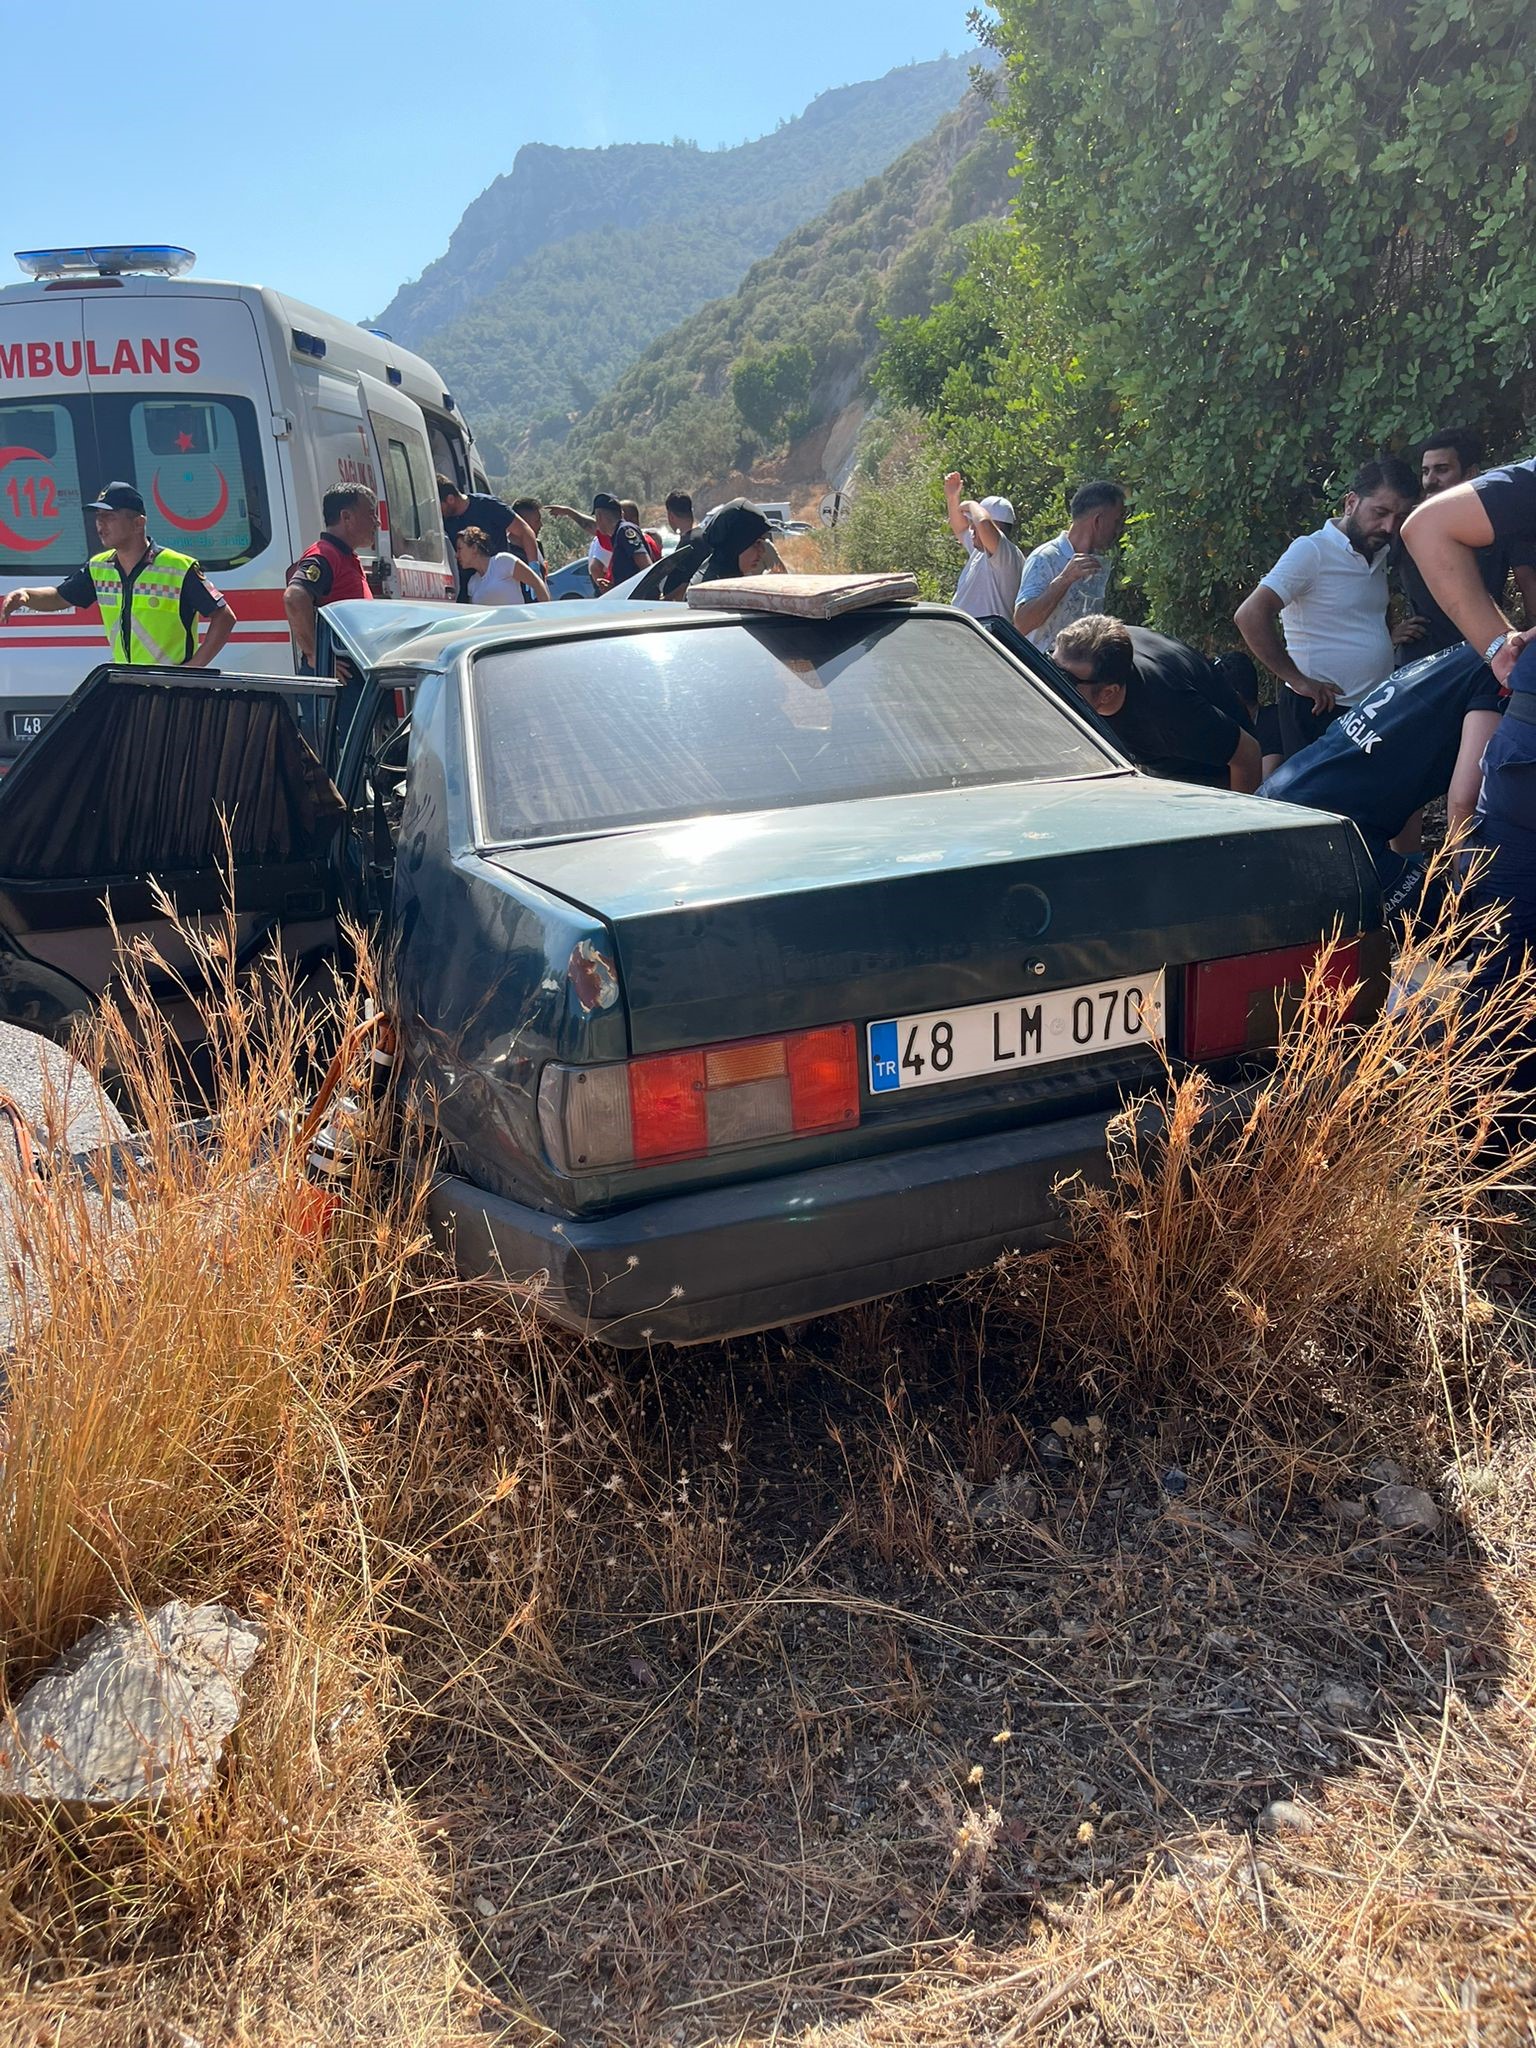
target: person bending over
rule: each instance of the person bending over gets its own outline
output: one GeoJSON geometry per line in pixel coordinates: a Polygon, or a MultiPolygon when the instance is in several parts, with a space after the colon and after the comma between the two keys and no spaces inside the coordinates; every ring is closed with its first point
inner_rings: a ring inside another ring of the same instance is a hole
{"type": "Polygon", "coordinates": [[[1246,723],[1240,701],[1214,663],[1189,646],[1142,627],[1129,627],[1105,614],[1089,614],[1062,627],[1056,635],[1054,658],[1133,760],[1161,777],[1247,793],[1259,787],[1260,761],[1258,742],[1246,723]]]}

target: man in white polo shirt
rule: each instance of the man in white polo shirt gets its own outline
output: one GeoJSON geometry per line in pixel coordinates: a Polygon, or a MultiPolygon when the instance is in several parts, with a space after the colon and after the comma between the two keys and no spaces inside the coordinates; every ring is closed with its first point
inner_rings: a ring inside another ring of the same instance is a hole
{"type": "Polygon", "coordinates": [[[1390,456],[1364,464],[1356,474],[1339,517],[1295,540],[1238,609],[1234,619],[1251,653],[1280,679],[1279,718],[1283,754],[1287,759],[1323,733],[1341,710],[1360,704],[1392,671],[1395,655],[1387,621],[1389,544],[1418,498],[1418,481],[1408,464],[1390,456]]]}

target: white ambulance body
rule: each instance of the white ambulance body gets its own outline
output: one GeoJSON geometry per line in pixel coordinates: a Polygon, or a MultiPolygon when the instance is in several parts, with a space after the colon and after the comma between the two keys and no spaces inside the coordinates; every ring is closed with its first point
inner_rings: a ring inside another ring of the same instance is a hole
{"type": "MultiPolygon", "coordinates": [[[[320,532],[322,494],[339,483],[366,482],[381,500],[376,585],[387,598],[450,598],[456,585],[437,500],[436,473],[451,475],[467,491],[486,487],[469,429],[433,368],[389,339],[264,288],[182,277],[190,252],[150,247],[30,252],[20,259],[33,281],[0,290],[0,590],[53,585],[99,550],[93,517],[84,509],[109,480],[133,482],[145,499],[152,538],[197,558],[235,610],[237,623],[221,663],[232,669],[288,674],[294,663],[282,605],[287,569],[320,532]]],[[[49,713],[108,652],[97,612],[16,612],[0,632],[0,769],[21,750],[49,713]]]]}

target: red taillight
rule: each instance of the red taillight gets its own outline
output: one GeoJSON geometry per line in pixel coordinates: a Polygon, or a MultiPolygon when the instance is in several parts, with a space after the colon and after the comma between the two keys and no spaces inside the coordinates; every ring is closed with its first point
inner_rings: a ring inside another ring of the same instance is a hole
{"type": "Polygon", "coordinates": [[[698,1051],[639,1060],[630,1064],[628,1072],[633,1156],[636,1163],[703,1152],[707,1142],[707,1117],[704,1080],[704,1055],[698,1051]]]}
{"type": "MultiPolygon", "coordinates": [[[[1324,947],[1321,941],[1302,946],[1197,963],[1186,969],[1184,1008],[1184,1054],[1189,1059],[1207,1061],[1249,1050],[1272,1048],[1278,1041],[1287,999],[1294,1001],[1324,947]]],[[[1356,939],[1334,945],[1325,968],[1325,985],[1336,989],[1358,981],[1360,974],[1360,942],[1356,939]]]]}
{"type": "Polygon", "coordinates": [[[644,1057],[620,1066],[582,1068],[551,1064],[540,1079],[539,1121],[551,1159],[568,1171],[588,1171],[703,1156],[776,1139],[856,1126],[861,1118],[857,1039],[852,1023],[775,1037],[740,1041],[678,1053],[644,1057]]]}
{"type": "Polygon", "coordinates": [[[859,1080],[856,1036],[851,1024],[796,1035],[787,1041],[793,1126],[796,1131],[839,1128],[859,1122],[859,1080]]]}

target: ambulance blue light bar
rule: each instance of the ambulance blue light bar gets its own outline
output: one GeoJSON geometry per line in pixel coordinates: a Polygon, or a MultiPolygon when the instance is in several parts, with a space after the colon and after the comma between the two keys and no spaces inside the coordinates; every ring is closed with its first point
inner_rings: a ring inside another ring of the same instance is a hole
{"type": "Polygon", "coordinates": [[[176,278],[191,269],[196,259],[193,251],[172,245],[106,245],[14,252],[16,263],[27,276],[40,279],[92,273],[104,277],[136,272],[176,278]]]}

